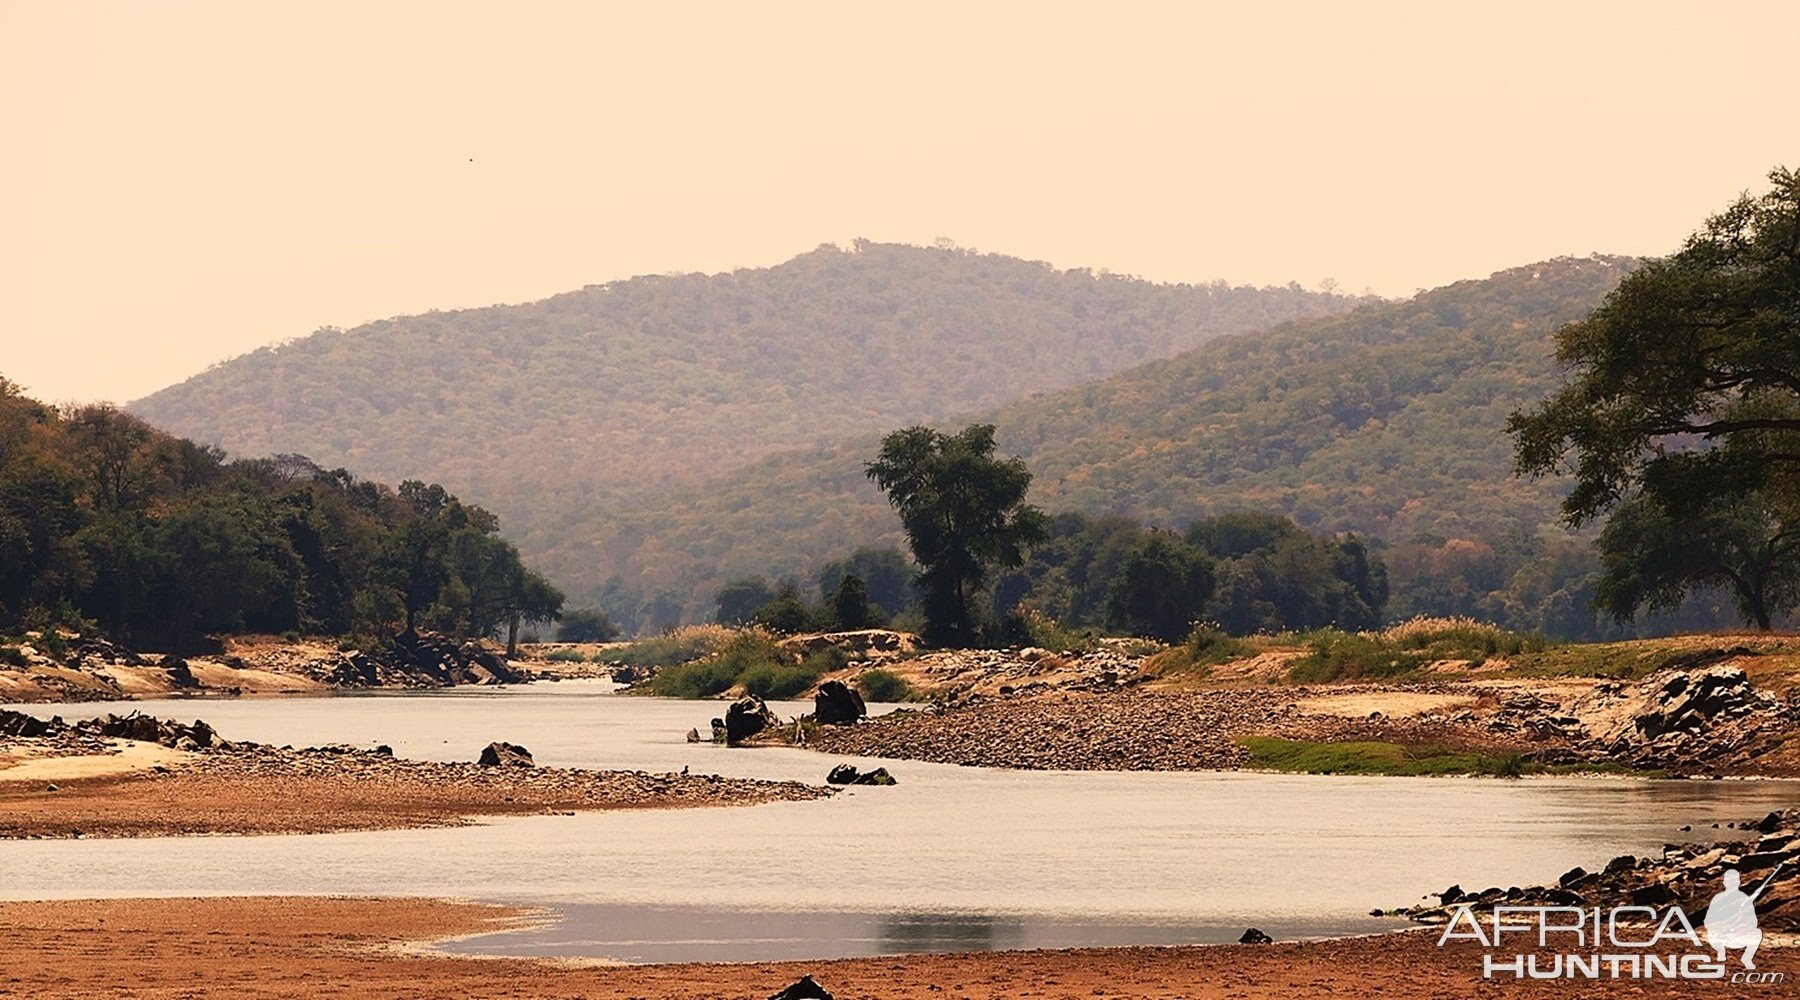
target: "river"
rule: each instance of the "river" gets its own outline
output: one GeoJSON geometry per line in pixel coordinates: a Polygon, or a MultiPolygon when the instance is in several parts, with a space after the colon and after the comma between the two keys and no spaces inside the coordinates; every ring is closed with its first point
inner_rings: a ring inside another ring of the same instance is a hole
{"type": "MultiPolygon", "coordinates": [[[[445,895],[553,908],[562,919],[546,926],[457,942],[454,951],[489,954],[580,956],[635,961],[819,958],[921,951],[1226,941],[1253,925],[1281,938],[1377,932],[1397,923],[1368,916],[1457,882],[1471,889],[1543,882],[1569,869],[1712,834],[1711,823],[1750,818],[1796,801],[1795,782],[1653,781],[1620,778],[1434,779],[1219,773],[1018,772],[899,761],[883,763],[899,778],[897,787],[852,789],[830,800],[705,810],[653,810],[497,819],[467,828],[294,836],[0,842],[0,898],[250,894],[445,895]]],[[[494,739],[526,745],[542,765],[694,772],[819,782],[837,758],[789,748],[732,749],[684,741],[690,726],[705,730],[724,705],[615,695],[604,682],[411,694],[13,707],[70,718],[135,709],[213,724],[225,738],[300,745],[389,743],[400,757],[468,761],[494,739]]],[[[788,717],[804,706],[774,705],[788,717]]]]}

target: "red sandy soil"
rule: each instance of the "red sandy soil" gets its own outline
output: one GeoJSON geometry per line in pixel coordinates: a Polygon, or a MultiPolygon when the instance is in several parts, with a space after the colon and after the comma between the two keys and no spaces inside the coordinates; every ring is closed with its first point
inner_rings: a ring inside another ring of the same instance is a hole
{"type": "Polygon", "coordinates": [[[1464,944],[1438,949],[1434,931],[1345,940],[1254,946],[1147,948],[912,956],[816,962],[602,966],[528,960],[455,958],[399,947],[408,942],[474,933],[530,917],[520,911],[441,900],[252,897],[247,898],[0,903],[0,995],[37,997],[248,998],[297,997],[370,998],[456,997],[699,998],[762,1000],[807,973],[841,1000],[916,1000],[1131,997],[1190,1000],[1236,997],[1317,997],[1350,998],[1606,996],[1792,996],[1800,971],[1800,948],[1766,946],[1759,966],[1786,975],[1786,984],[1759,986],[1723,983],[1540,983],[1480,980],[1480,953],[1464,944]]]}

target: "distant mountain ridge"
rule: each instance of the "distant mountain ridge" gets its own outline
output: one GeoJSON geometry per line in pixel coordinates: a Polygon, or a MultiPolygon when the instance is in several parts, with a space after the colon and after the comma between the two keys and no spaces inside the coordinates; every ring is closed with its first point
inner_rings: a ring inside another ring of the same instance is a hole
{"type": "Polygon", "coordinates": [[[343,331],[329,330],[234,359],[131,404],[129,409],[174,432],[242,454],[295,453],[371,476],[429,475],[499,513],[509,536],[545,537],[579,504],[609,503],[703,480],[786,449],[829,444],[903,423],[946,419],[1090,380],[1230,334],[1348,309],[1358,300],[1300,289],[1160,284],[969,251],[859,242],[849,249],[824,246],[774,267],[707,275],[649,276],[599,285],[536,302],[394,318],[343,331]]]}
{"type": "MultiPolygon", "coordinates": [[[[1424,292],[1407,301],[1369,303],[1347,313],[1211,341],[1197,349],[1099,380],[969,416],[997,424],[1001,449],[1025,457],[1035,475],[1032,498],[1048,509],[1129,515],[1172,527],[1225,510],[1254,509],[1289,515],[1310,529],[1352,529],[1417,549],[1417,562],[1508,546],[1523,561],[1562,533],[1555,520],[1564,482],[1515,479],[1505,415],[1551,391],[1560,379],[1552,354],[1552,333],[1593,308],[1637,262],[1628,257],[1551,260],[1424,292]]],[[[550,532],[525,538],[522,546],[582,593],[616,576],[615,590],[682,603],[689,617],[702,614],[713,582],[742,572],[805,575],[815,563],[871,541],[899,542],[898,523],[860,469],[876,445],[871,436],[842,446],[777,456],[649,505],[600,505],[576,510],[550,532]],[[562,550],[557,537],[587,540],[579,553],[562,550]]],[[[1446,595],[1432,608],[1478,609],[1476,595],[1446,595]]]]}

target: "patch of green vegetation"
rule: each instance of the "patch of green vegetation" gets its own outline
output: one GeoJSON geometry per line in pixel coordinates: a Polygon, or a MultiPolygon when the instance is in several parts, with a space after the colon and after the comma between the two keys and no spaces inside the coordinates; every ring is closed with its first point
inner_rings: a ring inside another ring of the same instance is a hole
{"type": "Polygon", "coordinates": [[[815,683],[822,672],[817,661],[798,663],[768,633],[758,630],[745,630],[734,633],[718,652],[708,657],[662,668],[641,687],[651,694],[683,698],[704,698],[716,696],[740,684],[750,693],[766,698],[786,698],[802,692],[815,683]]]}
{"type": "Polygon", "coordinates": [[[1082,654],[1098,649],[1101,645],[1099,636],[1092,629],[1073,629],[1035,609],[1027,609],[1011,615],[1005,624],[1005,634],[1001,637],[1004,642],[1040,648],[1058,654],[1082,654]]]}
{"type": "Polygon", "coordinates": [[[1414,776],[1443,775],[1464,775],[1521,776],[1529,767],[1518,754],[1486,754],[1456,750],[1440,745],[1409,747],[1390,742],[1368,741],[1321,743],[1252,736],[1237,740],[1250,754],[1246,767],[1300,773],[1414,776]]]}
{"type": "Polygon", "coordinates": [[[1458,659],[1479,660],[1496,656],[1510,657],[1549,649],[1553,644],[1541,635],[1512,632],[1494,624],[1466,617],[1416,617],[1385,629],[1377,635],[1379,639],[1398,648],[1426,653],[1436,660],[1458,659]]]}
{"type": "Polygon", "coordinates": [[[687,663],[664,668],[638,687],[648,693],[668,697],[695,699],[712,697],[724,693],[737,683],[739,671],[714,659],[687,663]]]}
{"type": "Polygon", "coordinates": [[[1152,657],[1147,663],[1147,669],[1158,676],[1171,677],[1182,677],[1192,680],[1207,679],[1215,666],[1255,655],[1257,650],[1251,642],[1231,636],[1211,625],[1202,624],[1195,627],[1184,642],[1152,657]]]}
{"type": "Polygon", "coordinates": [[[687,663],[708,657],[724,647],[735,636],[733,630],[715,626],[698,626],[678,629],[632,643],[609,653],[612,661],[634,666],[669,666],[687,663]]]}
{"type": "Polygon", "coordinates": [[[913,700],[918,696],[911,684],[899,674],[887,668],[875,668],[861,672],[854,680],[854,686],[867,701],[882,703],[893,703],[913,700]]]}
{"type": "Polygon", "coordinates": [[[767,699],[790,699],[805,692],[818,682],[820,673],[803,665],[757,664],[738,676],[738,680],[744,687],[746,692],[767,699]]]}
{"type": "Polygon", "coordinates": [[[16,646],[9,645],[0,647],[0,663],[18,667],[25,667],[29,663],[22,650],[16,646]]]}
{"type": "Polygon", "coordinates": [[[1326,683],[1345,680],[1396,679],[1412,675],[1431,663],[1449,660],[1465,660],[1477,666],[1493,656],[1512,658],[1543,652],[1553,645],[1541,636],[1516,633],[1485,622],[1460,618],[1416,618],[1377,632],[1346,632],[1335,629],[1319,629],[1299,636],[1309,652],[1291,662],[1288,679],[1297,683],[1326,683]]]}
{"type": "Polygon", "coordinates": [[[1373,635],[1364,633],[1346,633],[1332,628],[1309,632],[1302,637],[1309,651],[1291,662],[1288,677],[1293,683],[1326,683],[1345,680],[1397,679],[1413,674],[1437,658],[1425,653],[1402,649],[1373,635]]]}
{"type": "Polygon", "coordinates": [[[1688,668],[1703,667],[1735,656],[1748,655],[1781,655],[1793,651],[1784,643],[1747,643],[1734,639],[1721,639],[1714,645],[1665,645],[1653,642],[1639,642],[1565,645],[1512,657],[1513,672],[1523,676],[1544,677],[1566,676],[1634,680],[1674,667],[1688,668]]]}
{"type": "Polygon", "coordinates": [[[1193,630],[1180,648],[1189,664],[1195,666],[1214,666],[1253,655],[1255,651],[1251,644],[1241,639],[1235,638],[1214,627],[1200,625],[1193,630]]]}
{"type": "Polygon", "coordinates": [[[1246,768],[1296,773],[1400,776],[1455,776],[1468,775],[1513,778],[1534,775],[1589,773],[1628,774],[1652,778],[1660,772],[1635,771],[1617,764],[1573,765],[1546,765],[1529,761],[1520,753],[1490,753],[1457,749],[1439,744],[1412,746],[1380,741],[1356,741],[1327,743],[1289,740],[1274,737],[1250,736],[1236,740],[1249,752],[1246,768]]]}

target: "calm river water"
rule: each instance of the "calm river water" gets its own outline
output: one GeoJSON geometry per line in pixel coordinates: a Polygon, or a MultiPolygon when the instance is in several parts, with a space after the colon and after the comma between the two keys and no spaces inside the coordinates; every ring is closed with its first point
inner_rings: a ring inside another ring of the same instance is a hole
{"type": "MultiPolygon", "coordinates": [[[[237,894],[435,895],[549,906],[563,915],[555,925],[457,942],[458,952],[589,956],[635,961],[813,958],[935,950],[1225,941],[1256,925],[1280,938],[1379,931],[1395,924],[1366,916],[1457,882],[1469,888],[1542,882],[1569,869],[1711,833],[1710,823],[1754,817],[1795,801],[1800,787],[1788,782],[1657,782],[1621,779],[1406,779],[1236,774],[1020,772],[885,760],[899,786],[851,790],[828,801],[700,810],[664,810],[500,819],[461,829],[299,836],[0,842],[0,898],[237,894]]],[[[685,742],[685,732],[722,713],[723,704],[619,697],[604,684],[560,683],[510,689],[306,698],[25,707],[70,718],[135,708],[213,724],[225,737],[282,744],[386,743],[408,758],[469,761],[491,740],[525,744],[541,765],[703,772],[819,782],[836,759],[799,749],[732,749],[685,742]]]]}

